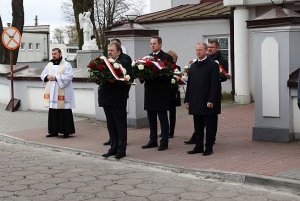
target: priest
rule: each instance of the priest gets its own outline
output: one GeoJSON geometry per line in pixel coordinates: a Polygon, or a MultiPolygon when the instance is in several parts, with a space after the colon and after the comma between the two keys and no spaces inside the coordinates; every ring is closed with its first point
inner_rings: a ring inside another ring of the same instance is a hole
{"type": "Polygon", "coordinates": [[[75,129],[73,117],[72,110],[75,106],[74,98],[74,94],[72,84],[73,75],[72,68],[71,64],[63,59],[61,51],[59,48],[53,48],[52,51],[52,58],[46,66],[41,74],[41,78],[46,85],[45,86],[44,96],[45,106],[49,108],[48,117],[48,135],[45,137],[53,137],[58,136],[59,133],[63,134],[63,138],[68,138],[70,135],[75,133],[75,129]]]}

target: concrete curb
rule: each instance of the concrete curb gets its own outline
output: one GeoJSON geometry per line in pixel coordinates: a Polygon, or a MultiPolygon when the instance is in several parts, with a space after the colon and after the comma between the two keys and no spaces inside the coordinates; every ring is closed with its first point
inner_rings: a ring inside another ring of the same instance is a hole
{"type": "MultiPolygon", "coordinates": [[[[229,182],[240,183],[251,185],[258,185],[269,188],[273,188],[279,190],[289,192],[300,195],[300,180],[295,180],[276,177],[260,175],[252,174],[247,174],[234,172],[230,172],[209,170],[198,169],[192,168],[187,168],[178,166],[147,161],[134,159],[126,157],[121,161],[127,164],[132,164],[143,165],[148,167],[155,168],[181,174],[188,174],[204,179],[213,179],[225,182],[229,182]]],[[[52,151],[61,152],[89,157],[98,158],[104,160],[116,161],[114,159],[103,159],[100,153],[93,152],[77,149],[52,145],[41,143],[37,143],[32,141],[28,141],[23,139],[3,134],[0,134],[0,141],[12,144],[17,144],[50,150],[52,151]]]]}

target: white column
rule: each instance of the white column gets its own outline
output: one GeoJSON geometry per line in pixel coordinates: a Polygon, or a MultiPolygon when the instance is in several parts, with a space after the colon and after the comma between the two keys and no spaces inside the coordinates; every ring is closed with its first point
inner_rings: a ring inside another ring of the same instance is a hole
{"type": "Polygon", "coordinates": [[[248,52],[249,46],[248,32],[247,27],[246,20],[249,20],[249,10],[245,7],[237,7],[234,11],[234,45],[235,67],[235,102],[242,104],[247,104],[251,102],[250,95],[250,85],[249,56],[248,52]]]}

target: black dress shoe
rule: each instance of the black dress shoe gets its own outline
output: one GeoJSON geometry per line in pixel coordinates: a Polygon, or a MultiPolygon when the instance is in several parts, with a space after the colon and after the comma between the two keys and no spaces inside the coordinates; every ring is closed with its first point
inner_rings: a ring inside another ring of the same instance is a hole
{"type": "Polygon", "coordinates": [[[65,134],[64,133],[63,138],[69,138],[69,134],[65,134]]]}
{"type": "Polygon", "coordinates": [[[46,135],[46,137],[55,137],[59,135],[57,134],[50,134],[46,135]]]}
{"type": "Polygon", "coordinates": [[[116,159],[120,159],[126,156],[126,153],[117,153],[115,156],[116,159]]]}
{"type": "Polygon", "coordinates": [[[103,145],[106,145],[104,146],[109,145],[111,144],[111,140],[109,139],[108,141],[103,143],[103,145]]]}
{"type": "Polygon", "coordinates": [[[168,144],[160,144],[159,148],[158,146],[158,151],[163,151],[167,149],[168,149],[168,144]]]}
{"type": "Polygon", "coordinates": [[[205,156],[211,155],[213,152],[212,150],[205,150],[202,155],[205,156]]]}
{"type": "Polygon", "coordinates": [[[201,149],[194,149],[190,151],[187,151],[188,154],[192,154],[201,153],[204,151],[201,149]]]}
{"type": "Polygon", "coordinates": [[[108,152],[102,155],[102,156],[106,158],[110,156],[116,155],[116,153],[114,152],[108,152]]]}
{"type": "Polygon", "coordinates": [[[158,147],[158,145],[159,144],[155,143],[148,142],[148,144],[142,146],[142,149],[153,148],[154,147],[158,147]]]}
{"type": "Polygon", "coordinates": [[[192,139],[191,139],[187,141],[184,141],[185,144],[195,144],[195,141],[192,139]]]}

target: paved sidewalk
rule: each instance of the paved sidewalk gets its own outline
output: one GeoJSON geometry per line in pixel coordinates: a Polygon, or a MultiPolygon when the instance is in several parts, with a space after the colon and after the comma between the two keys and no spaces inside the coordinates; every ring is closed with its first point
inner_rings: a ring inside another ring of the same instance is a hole
{"type": "MultiPolygon", "coordinates": [[[[193,132],[193,125],[192,118],[183,107],[178,108],[176,131],[175,138],[170,139],[169,149],[160,153],[155,149],[141,149],[141,146],[148,142],[149,128],[137,129],[128,128],[128,143],[127,156],[124,160],[135,160],[152,162],[166,166],[173,166],[202,171],[219,172],[226,172],[242,174],[261,175],[261,179],[265,176],[272,176],[277,178],[292,179],[288,181],[300,182],[300,142],[284,143],[260,142],[252,141],[252,128],[254,124],[254,104],[245,105],[225,104],[222,113],[219,117],[219,125],[217,139],[213,154],[209,156],[202,156],[201,154],[189,155],[185,152],[192,149],[194,145],[185,145],[183,141],[188,140],[193,132]]],[[[5,106],[0,104],[0,133],[30,141],[37,143],[88,151],[101,154],[106,152],[108,147],[101,144],[108,139],[108,135],[105,122],[101,122],[94,119],[75,117],[76,134],[72,137],[67,139],[59,138],[46,138],[47,130],[47,113],[43,112],[11,112],[5,111],[5,106]]]]}
{"type": "Polygon", "coordinates": [[[132,162],[127,164],[125,159],[120,161],[112,160],[104,160],[101,158],[78,155],[64,152],[61,153],[34,147],[26,146],[19,144],[11,144],[0,142],[0,200],[3,201],[197,201],[288,201],[300,201],[300,196],[290,192],[280,191],[260,186],[248,185],[203,178],[192,174],[179,173],[146,166],[145,165],[132,162]]]}

